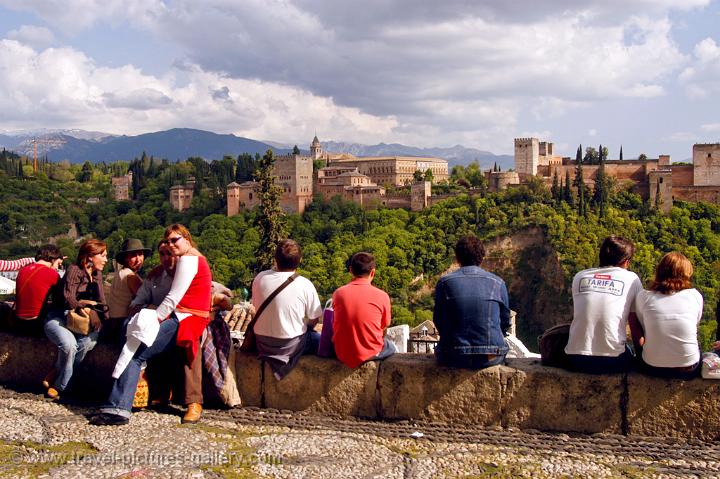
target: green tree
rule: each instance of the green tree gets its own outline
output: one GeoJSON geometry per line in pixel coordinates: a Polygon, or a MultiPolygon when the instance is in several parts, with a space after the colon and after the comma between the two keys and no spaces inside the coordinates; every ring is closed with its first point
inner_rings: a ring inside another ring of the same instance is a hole
{"type": "Polygon", "coordinates": [[[586,186],[584,182],[583,166],[581,162],[576,168],[576,174],[573,185],[577,188],[578,202],[578,215],[583,217],[587,217],[587,201],[586,186]]]}
{"type": "Polygon", "coordinates": [[[300,155],[301,153],[301,152],[298,146],[296,145],[295,144],[292,150],[292,154],[295,155],[300,155]]]}
{"type": "Polygon", "coordinates": [[[252,179],[256,166],[252,156],[247,153],[243,153],[238,156],[235,174],[235,181],[238,183],[246,182],[252,179]]]}
{"type": "Polygon", "coordinates": [[[621,161],[623,161],[623,151],[622,144],[620,148],[619,159],[621,161]]]}
{"type": "Polygon", "coordinates": [[[420,182],[424,180],[424,176],[421,170],[415,170],[413,173],[413,178],[414,182],[420,182]]]}
{"type": "Polygon", "coordinates": [[[641,153],[638,158],[638,160],[642,161],[646,161],[648,158],[646,154],[642,153],[641,153]]]}
{"type": "MultiPolygon", "coordinates": [[[[569,170],[566,170],[565,180],[565,184],[563,190],[563,195],[562,200],[571,206],[574,206],[574,200],[571,188],[571,183],[570,174],[569,170]]],[[[578,163],[579,166],[582,163],[578,163]]]]}
{"type": "Polygon", "coordinates": [[[582,162],[591,165],[596,164],[598,161],[598,154],[597,149],[596,151],[594,147],[587,147],[585,151],[585,155],[582,162]]]}
{"type": "Polygon", "coordinates": [[[93,173],[93,167],[89,161],[85,161],[80,172],[76,177],[78,182],[83,183],[87,183],[92,179],[93,173]]]}
{"type": "Polygon", "coordinates": [[[426,181],[433,182],[433,178],[434,176],[432,171],[429,167],[425,172],[423,176],[423,180],[426,181]]]}
{"type": "Polygon", "coordinates": [[[553,175],[553,179],[551,189],[551,195],[554,201],[558,204],[561,199],[562,195],[562,187],[559,183],[558,174],[556,169],[553,175]]]}
{"type": "Polygon", "coordinates": [[[272,267],[275,250],[279,240],[286,238],[288,233],[285,216],[280,206],[280,200],[283,190],[275,184],[274,168],[275,162],[272,150],[268,149],[258,164],[255,176],[255,180],[259,183],[260,204],[257,219],[257,225],[260,230],[261,237],[255,270],[258,272],[272,267]]]}
{"type": "MultiPolygon", "coordinates": [[[[598,208],[600,218],[605,218],[607,205],[609,194],[609,181],[605,168],[605,160],[601,157],[595,180],[595,187],[593,197],[593,201],[598,208]]],[[[598,150],[602,152],[602,147],[598,150]]]]}

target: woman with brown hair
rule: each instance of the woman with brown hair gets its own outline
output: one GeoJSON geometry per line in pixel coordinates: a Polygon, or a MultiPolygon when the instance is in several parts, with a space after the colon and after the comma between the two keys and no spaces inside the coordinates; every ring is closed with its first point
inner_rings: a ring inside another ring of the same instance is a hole
{"type": "Polygon", "coordinates": [[[91,239],[84,242],[80,247],[76,263],[69,266],[62,282],[64,301],[64,308],[55,310],[48,314],[48,318],[44,326],[45,333],[50,341],[58,347],[58,355],[55,367],[46,377],[42,384],[47,388],[46,396],[52,399],[58,399],[61,392],[65,390],[72,376],[74,368],[80,364],[86,355],[96,344],[101,324],[97,315],[91,315],[91,332],[85,335],[75,333],[66,328],[66,311],[85,306],[91,301],[104,304],[105,300],[103,288],[102,270],[107,262],[107,248],[105,242],[95,239],[91,239]]]}
{"type": "Polygon", "coordinates": [[[100,409],[101,413],[90,421],[94,425],[118,425],[127,424],[129,420],[135,391],[143,362],[163,352],[173,349],[176,344],[186,350],[185,377],[185,402],[189,408],[183,419],[184,424],[198,422],[202,411],[201,372],[201,358],[198,350],[200,339],[209,321],[211,305],[211,273],[206,259],[197,249],[187,228],[179,224],[174,224],[166,228],[164,236],[172,253],[178,258],[170,291],[150,318],[146,309],[135,315],[128,325],[127,340],[112,376],[116,378],[107,404],[100,409]],[[137,339],[147,337],[146,333],[153,329],[152,340],[142,341],[137,339]]]}
{"type": "Polygon", "coordinates": [[[691,280],[693,268],[689,260],[680,252],[672,252],[663,256],[656,268],[655,277],[648,289],[640,292],[636,297],[635,309],[641,329],[635,328],[634,338],[636,346],[641,347],[638,356],[641,370],[651,375],[687,379],[697,376],[700,363],[700,351],[697,339],[697,325],[702,318],[703,308],[703,299],[700,293],[692,287],[691,280]]]}

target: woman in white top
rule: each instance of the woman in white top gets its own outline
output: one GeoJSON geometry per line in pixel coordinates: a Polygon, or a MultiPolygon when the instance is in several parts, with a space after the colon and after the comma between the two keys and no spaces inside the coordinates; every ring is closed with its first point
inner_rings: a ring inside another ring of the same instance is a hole
{"type": "Polygon", "coordinates": [[[697,339],[697,325],[702,318],[703,306],[703,297],[691,284],[693,268],[689,260],[680,252],[672,252],[665,255],[657,266],[654,280],[650,284],[648,290],[641,291],[636,297],[635,308],[641,330],[635,324],[634,333],[636,345],[641,347],[638,356],[641,371],[656,376],[688,379],[697,376],[700,363],[700,351],[697,339]]]}

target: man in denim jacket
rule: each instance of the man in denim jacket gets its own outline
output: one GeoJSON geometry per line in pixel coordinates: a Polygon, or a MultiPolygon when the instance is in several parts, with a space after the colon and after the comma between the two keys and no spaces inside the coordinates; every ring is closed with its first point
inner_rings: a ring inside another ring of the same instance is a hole
{"type": "Polygon", "coordinates": [[[475,369],[480,369],[503,363],[508,350],[504,337],[511,327],[510,312],[507,289],[503,280],[497,276],[484,270],[480,266],[485,255],[485,248],[481,241],[472,234],[459,239],[455,247],[456,259],[461,268],[442,277],[436,287],[433,320],[440,334],[440,340],[435,352],[439,365],[475,369]]]}

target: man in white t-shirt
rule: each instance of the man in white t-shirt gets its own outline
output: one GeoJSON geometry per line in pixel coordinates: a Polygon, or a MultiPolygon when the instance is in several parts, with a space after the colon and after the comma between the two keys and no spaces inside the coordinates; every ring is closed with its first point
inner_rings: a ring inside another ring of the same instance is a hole
{"type": "MultiPolygon", "coordinates": [[[[316,289],[309,280],[301,276],[296,276],[289,284],[268,303],[255,323],[253,330],[255,334],[259,358],[266,360],[271,367],[276,378],[280,380],[294,368],[302,354],[317,354],[320,334],[313,330],[323,312],[316,289]]],[[[275,256],[275,268],[258,273],[252,283],[252,303],[257,311],[269,296],[294,274],[302,258],[302,250],[295,241],[288,239],[279,241],[275,256]]]]}
{"type": "Polygon", "coordinates": [[[634,251],[632,242],[624,238],[613,235],[605,239],[600,249],[600,267],[583,270],[574,277],[572,287],[574,314],[565,351],[568,356],[569,368],[576,371],[595,374],[624,372],[631,366],[633,356],[626,344],[628,318],[633,314],[635,297],[643,289],[641,281],[635,273],[627,270],[634,251]]]}

